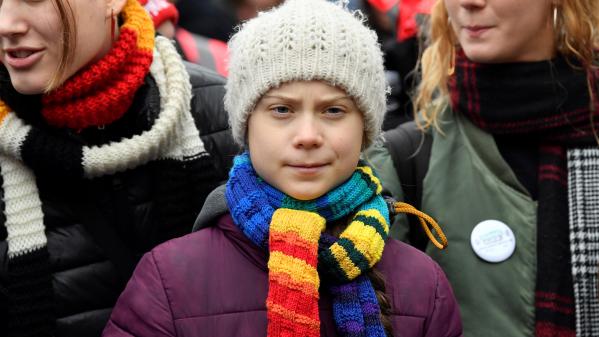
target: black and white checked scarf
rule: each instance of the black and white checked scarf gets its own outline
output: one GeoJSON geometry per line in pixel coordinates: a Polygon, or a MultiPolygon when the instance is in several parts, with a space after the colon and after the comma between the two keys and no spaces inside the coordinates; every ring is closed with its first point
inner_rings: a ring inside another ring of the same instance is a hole
{"type": "Polygon", "coordinates": [[[568,192],[570,235],[570,243],[574,291],[576,311],[576,329],[578,337],[594,337],[599,336],[599,294],[598,290],[599,240],[599,147],[594,147],[580,149],[573,149],[568,151],[568,192]]]}

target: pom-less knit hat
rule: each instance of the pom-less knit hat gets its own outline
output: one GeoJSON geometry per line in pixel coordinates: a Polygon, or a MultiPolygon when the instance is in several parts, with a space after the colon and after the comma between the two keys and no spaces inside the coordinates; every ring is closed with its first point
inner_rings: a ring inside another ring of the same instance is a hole
{"type": "Polygon", "coordinates": [[[284,4],[261,14],[245,23],[229,42],[229,77],[226,85],[225,106],[229,114],[229,120],[236,142],[245,146],[248,115],[262,95],[286,82],[297,80],[322,80],[341,88],[352,97],[364,116],[365,126],[365,146],[369,146],[379,133],[386,109],[386,86],[383,63],[383,57],[375,32],[365,26],[362,19],[350,12],[340,4],[335,4],[322,0],[287,0],[284,4]]]}

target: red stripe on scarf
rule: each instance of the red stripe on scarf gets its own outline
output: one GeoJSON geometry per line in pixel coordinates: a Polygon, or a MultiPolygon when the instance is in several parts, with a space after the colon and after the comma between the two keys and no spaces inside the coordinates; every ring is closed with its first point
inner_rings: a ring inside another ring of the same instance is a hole
{"type": "Polygon", "coordinates": [[[318,295],[318,291],[313,291],[309,294],[287,287],[287,284],[282,284],[271,278],[271,282],[269,284],[269,290],[273,295],[268,298],[267,305],[271,307],[274,303],[287,310],[294,315],[300,315],[317,321],[319,318],[318,301],[317,303],[318,295]],[[308,303],[314,303],[317,305],[311,305],[308,303]]]}
{"type": "Polygon", "coordinates": [[[272,236],[270,244],[271,247],[284,247],[285,250],[277,249],[277,250],[285,253],[286,255],[294,257],[303,261],[315,268],[317,267],[317,256],[308,256],[307,252],[313,252],[318,250],[318,244],[314,244],[306,241],[297,234],[292,232],[285,232],[283,233],[278,233],[272,236]],[[293,242],[293,247],[288,247],[286,246],[288,242],[293,242]]]}
{"type": "Polygon", "coordinates": [[[319,327],[316,327],[308,321],[300,319],[287,313],[280,313],[269,309],[268,320],[268,329],[267,336],[294,337],[292,336],[313,337],[320,337],[319,327]]]}
{"type": "Polygon", "coordinates": [[[119,39],[108,54],[102,59],[65,82],[63,86],[44,96],[42,113],[48,124],[58,127],[65,127],[78,130],[94,126],[107,125],[119,119],[127,111],[131,104],[135,93],[142,84],[151,64],[153,56],[151,51],[139,49],[136,43],[138,39],[137,33],[125,28],[120,30],[119,39]]]}
{"type": "Polygon", "coordinates": [[[544,180],[553,180],[558,182],[563,185],[567,186],[567,180],[566,173],[564,169],[557,166],[557,165],[546,164],[539,166],[539,179],[544,180]]]}
{"type": "Polygon", "coordinates": [[[552,323],[546,322],[537,322],[535,328],[535,337],[575,337],[576,335],[575,331],[567,328],[562,327],[552,323]]]}
{"type": "Polygon", "coordinates": [[[553,302],[536,301],[536,307],[550,310],[561,313],[567,315],[572,315],[574,312],[573,308],[561,306],[560,304],[553,302]]]}
{"type": "Polygon", "coordinates": [[[544,292],[538,291],[534,294],[537,299],[546,300],[559,301],[563,303],[569,304],[573,304],[573,299],[568,297],[559,295],[554,293],[544,292]]]}
{"type": "Polygon", "coordinates": [[[310,296],[314,296],[317,300],[318,296],[318,292],[314,289],[314,285],[308,282],[302,282],[291,276],[284,273],[277,273],[270,276],[270,279],[280,284],[286,285],[289,288],[295,290],[300,291],[310,296]]]}

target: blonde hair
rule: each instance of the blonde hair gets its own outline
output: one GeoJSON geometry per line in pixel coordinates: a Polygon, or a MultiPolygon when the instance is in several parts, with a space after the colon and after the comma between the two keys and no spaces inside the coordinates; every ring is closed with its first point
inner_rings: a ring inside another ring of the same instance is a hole
{"type": "MultiPolygon", "coordinates": [[[[430,20],[430,29],[426,48],[422,54],[419,64],[421,73],[421,79],[414,102],[415,112],[418,116],[417,121],[421,128],[426,129],[432,126],[439,130],[439,116],[449,102],[448,95],[449,68],[454,66],[455,48],[457,40],[453,32],[443,0],[437,0],[432,9],[430,20]]],[[[599,0],[561,0],[561,4],[557,8],[557,15],[555,24],[557,52],[570,60],[575,60],[588,70],[592,68],[596,51],[599,47],[599,0]]],[[[591,80],[588,78],[589,90],[591,91],[591,80]]]]}
{"type": "Polygon", "coordinates": [[[65,79],[68,65],[72,62],[75,54],[76,44],[76,38],[77,32],[73,10],[72,9],[69,0],[54,0],[53,2],[59,16],[62,26],[63,31],[61,40],[59,42],[62,47],[58,66],[54,75],[45,88],[45,92],[49,92],[62,84],[65,79]]]}

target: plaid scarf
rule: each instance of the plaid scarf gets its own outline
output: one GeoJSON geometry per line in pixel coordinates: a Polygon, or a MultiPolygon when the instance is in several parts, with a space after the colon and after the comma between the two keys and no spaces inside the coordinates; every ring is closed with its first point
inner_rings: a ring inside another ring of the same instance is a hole
{"type": "Polygon", "coordinates": [[[318,304],[320,280],[324,278],[331,284],[330,289],[333,299],[333,312],[337,330],[341,336],[386,336],[380,320],[380,309],[371,281],[363,274],[381,259],[388,232],[389,217],[388,208],[380,194],[382,187],[370,168],[361,163],[347,181],[319,198],[309,201],[295,200],[269,185],[257,175],[247,152],[236,157],[226,187],[226,199],[234,221],[248,238],[258,246],[269,250],[269,290],[267,300],[268,336],[320,336],[320,326],[318,304]],[[349,224],[336,241],[322,234],[327,222],[341,219],[352,216],[349,224]]]}
{"type": "MultiPolygon", "coordinates": [[[[538,164],[531,159],[527,165],[536,165],[538,193],[537,226],[537,280],[535,294],[536,318],[536,337],[575,336],[575,324],[575,303],[583,299],[574,296],[570,244],[571,230],[568,218],[572,211],[572,202],[568,208],[567,149],[595,144],[592,129],[591,108],[587,77],[594,83],[595,75],[571,67],[565,58],[559,57],[551,61],[501,64],[479,64],[469,61],[461,51],[456,59],[456,73],[450,80],[451,103],[453,110],[466,116],[477,126],[496,136],[508,135],[512,139],[520,139],[522,143],[538,145],[538,164]]],[[[599,105],[595,99],[594,116],[595,127],[599,127],[599,105]]],[[[599,311],[593,319],[597,322],[599,311]]]]}

